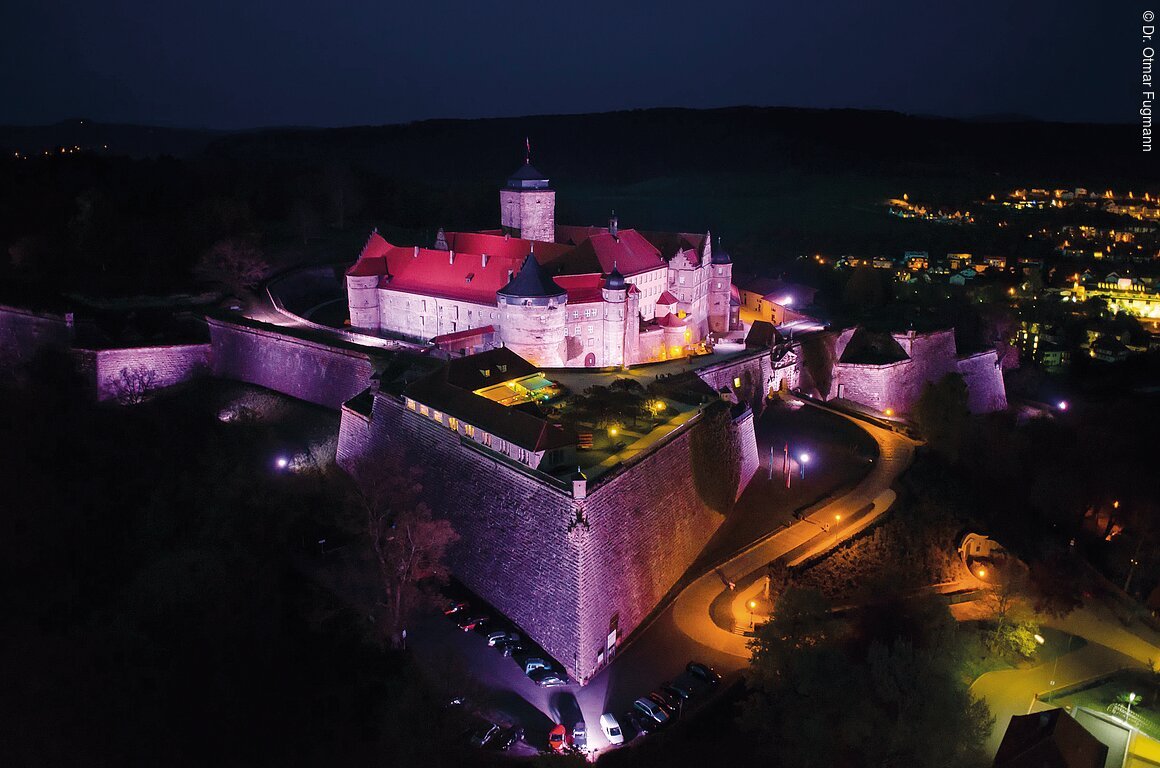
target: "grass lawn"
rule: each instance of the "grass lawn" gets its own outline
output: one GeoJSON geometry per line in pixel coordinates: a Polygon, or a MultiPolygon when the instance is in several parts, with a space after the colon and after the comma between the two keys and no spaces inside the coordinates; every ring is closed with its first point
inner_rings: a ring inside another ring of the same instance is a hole
{"type": "Polygon", "coordinates": [[[1137,699],[1132,706],[1132,714],[1140,718],[1138,722],[1133,718],[1133,724],[1139,727],[1141,731],[1152,738],[1160,740],[1160,677],[1141,671],[1124,671],[1111,676],[1096,686],[1060,696],[1047,698],[1051,704],[1057,706],[1083,707],[1100,712],[1107,713],[1110,706],[1116,703],[1125,703],[1128,693],[1136,693],[1137,699]]]}

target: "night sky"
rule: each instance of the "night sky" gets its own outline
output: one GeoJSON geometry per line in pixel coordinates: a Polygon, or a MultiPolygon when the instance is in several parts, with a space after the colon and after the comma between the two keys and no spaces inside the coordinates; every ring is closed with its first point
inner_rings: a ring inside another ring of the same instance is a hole
{"type": "Polygon", "coordinates": [[[438,0],[323,3],[315,0],[173,2],[169,0],[104,0],[84,3],[37,0],[0,3],[0,123],[45,123],[70,118],[216,128],[297,125],[379,124],[435,117],[473,117],[602,111],[653,106],[704,107],[734,105],[879,108],[949,116],[1017,114],[1052,120],[1114,122],[1138,121],[1142,13],[1148,1],[980,2],[786,2],[771,0],[670,0],[666,2],[523,0],[438,0]]]}

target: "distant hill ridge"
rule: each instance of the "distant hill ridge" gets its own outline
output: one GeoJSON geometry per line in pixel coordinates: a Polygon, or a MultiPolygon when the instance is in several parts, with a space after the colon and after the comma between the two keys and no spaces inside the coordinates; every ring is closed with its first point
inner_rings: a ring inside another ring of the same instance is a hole
{"type": "Polygon", "coordinates": [[[331,128],[274,128],[228,131],[106,124],[77,119],[48,126],[0,126],[0,148],[29,153],[74,145],[137,157],[205,155],[241,161],[343,162],[397,178],[431,181],[493,181],[509,174],[522,157],[524,137],[530,137],[534,160],[553,178],[572,183],[626,183],[662,177],[782,172],[787,170],[919,174],[931,166],[972,176],[991,173],[1082,177],[1097,173],[1099,180],[1144,177],[1130,125],[1063,124],[1040,122],[1016,115],[985,116],[967,121],[879,111],[733,107],[707,110],[666,108],[586,114],[477,119],[439,119],[392,125],[331,128]]]}

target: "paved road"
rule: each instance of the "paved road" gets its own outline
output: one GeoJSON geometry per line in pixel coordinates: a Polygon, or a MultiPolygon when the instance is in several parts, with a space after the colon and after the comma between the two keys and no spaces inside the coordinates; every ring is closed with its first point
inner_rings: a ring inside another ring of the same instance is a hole
{"type": "MultiPolygon", "coordinates": [[[[714,620],[712,608],[729,591],[724,580],[733,581],[739,590],[744,590],[762,575],[767,564],[784,556],[792,563],[832,547],[864,528],[884,513],[893,499],[891,484],[911,464],[916,443],[905,436],[847,417],[870,434],[878,444],[879,455],[872,470],[851,491],[811,511],[804,519],[779,531],[757,543],[720,566],[718,570],[704,574],[678,595],[672,608],[675,623],[682,633],[706,647],[745,660],[750,656],[746,638],[732,631],[732,619],[714,620]]],[[[726,616],[732,616],[732,600],[729,596],[726,616]]]]}
{"type": "MultiPolygon", "coordinates": [[[[1125,667],[1149,668],[1153,661],[1160,661],[1160,636],[1138,621],[1125,626],[1103,602],[1095,601],[1061,619],[1039,616],[1040,623],[1085,639],[1089,645],[1058,658],[1058,667],[1053,660],[1027,669],[990,672],[977,679],[971,687],[972,692],[986,701],[995,717],[995,724],[987,743],[988,754],[995,754],[1011,717],[1051,708],[1051,705],[1036,701],[1037,694],[1110,673],[1125,667]]],[[[958,617],[967,609],[955,610],[958,617]]]]}

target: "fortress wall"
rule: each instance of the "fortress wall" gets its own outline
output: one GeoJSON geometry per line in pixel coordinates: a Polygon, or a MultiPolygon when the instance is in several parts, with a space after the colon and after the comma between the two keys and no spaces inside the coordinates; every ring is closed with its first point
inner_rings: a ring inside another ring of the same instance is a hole
{"type": "Polygon", "coordinates": [[[372,362],[366,353],[327,345],[287,335],[283,329],[271,330],[233,323],[213,318],[207,318],[212,347],[212,371],[214,375],[262,386],[302,400],[337,409],[342,403],[368,387],[373,370],[372,362]]]}
{"type": "Polygon", "coordinates": [[[739,498],[749,483],[760,469],[760,459],[755,432],[755,416],[751,408],[734,421],[733,436],[741,450],[740,480],[735,498],[739,498]]]}
{"type": "Polygon", "coordinates": [[[983,413],[1004,410],[1007,406],[1007,401],[1002,371],[997,362],[997,353],[994,349],[962,358],[957,363],[958,372],[962,375],[968,387],[968,407],[972,413],[983,413]]]}
{"type": "Polygon", "coordinates": [[[212,353],[210,344],[183,345],[106,349],[74,349],[73,356],[79,370],[92,387],[97,399],[102,401],[115,398],[122,392],[121,372],[124,368],[132,375],[149,375],[153,377],[149,384],[151,388],[164,388],[188,381],[205,374],[210,370],[212,353]]]}
{"type": "Polygon", "coordinates": [[[393,396],[375,394],[371,421],[345,407],[342,412],[338,449],[338,464],[349,471],[361,461],[392,455],[407,457],[407,463],[423,467],[424,496],[436,515],[448,519],[460,537],[451,553],[452,572],[459,580],[509,618],[574,675],[579,671],[578,586],[579,559],[576,535],[568,533],[568,524],[575,519],[575,506],[570,492],[539,480],[496,455],[467,447],[455,432],[407,411],[393,396]]]}
{"type": "Polygon", "coordinates": [[[71,314],[60,315],[0,305],[0,366],[4,371],[4,376],[10,376],[27,366],[41,349],[54,347],[64,349],[70,345],[74,336],[74,326],[71,314]]]}
{"type": "MultiPolygon", "coordinates": [[[[617,614],[621,639],[636,629],[694,560],[724,518],[702,501],[697,479],[707,473],[694,471],[694,436],[699,420],[638,461],[591,487],[587,499],[575,500],[570,493],[485,451],[467,447],[455,433],[405,410],[393,397],[375,394],[372,419],[343,407],[338,450],[339,464],[349,470],[365,456],[408,455],[411,463],[425,467],[425,495],[437,515],[448,518],[461,537],[451,553],[452,573],[525,631],[576,678],[585,682],[597,669],[597,653],[604,648],[612,615],[617,614]]],[[[757,468],[757,451],[751,412],[746,412],[729,432],[742,443],[741,474],[746,482],[757,468]]]]}
{"type": "Polygon", "coordinates": [[[748,402],[754,410],[761,411],[770,386],[774,381],[774,374],[769,350],[762,350],[727,362],[697,370],[695,374],[716,391],[726,387],[736,393],[739,402],[748,402]]]}
{"type": "MultiPolygon", "coordinates": [[[[725,518],[721,513],[710,508],[702,498],[693,468],[695,431],[704,427],[700,421],[636,464],[592,491],[581,507],[588,526],[581,534],[582,554],[580,573],[580,643],[578,677],[585,680],[597,671],[598,653],[605,649],[611,621],[616,615],[619,643],[635,631],[689,567],[725,518]]],[[[752,438],[752,414],[734,434],[746,433],[752,438]]],[[[752,477],[743,452],[743,471],[752,477]]],[[[752,459],[756,457],[756,441],[752,440],[752,459]]]]}

